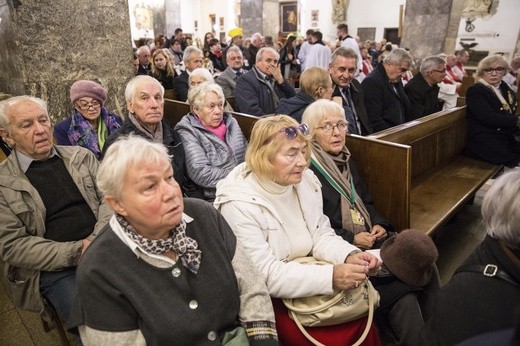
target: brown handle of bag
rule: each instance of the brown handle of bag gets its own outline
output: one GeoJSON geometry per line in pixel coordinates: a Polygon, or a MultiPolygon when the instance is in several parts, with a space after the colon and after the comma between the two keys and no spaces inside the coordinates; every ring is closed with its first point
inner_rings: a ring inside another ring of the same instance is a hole
{"type": "MultiPolygon", "coordinates": [[[[374,297],[370,294],[368,294],[368,301],[369,309],[368,313],[367,322],[362,334],[360,337],[352,346],[357,346],[361,345],[367,336],[371,327],[373,319],[374,311],[374,297]]],[[[288,309],[289,314],[296,324],[304,336],[316,346],[326,346],[315,339],[307,332],[304,326],[303,326],[294,312],[288,309]]],[[[370,292],[370,290],[367,291],[370,292]]]]}

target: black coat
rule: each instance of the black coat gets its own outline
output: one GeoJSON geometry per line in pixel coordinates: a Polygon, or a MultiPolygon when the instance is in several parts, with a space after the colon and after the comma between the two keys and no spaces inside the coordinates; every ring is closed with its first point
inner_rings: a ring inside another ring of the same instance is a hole
{"type": "MultiPolygon", "coordinates": [[[[367,111],[364,102],[364,93],[362,89],[361,84],[354,78],[350,83],[350,91],[354,106],[361,125],[361,135],[365,136],[374,133],[371,123],[367,114],[367,111]]],[[[342,97],[342,104],[344,108],[347,119],[349,112],[353,117],[353,112],[342,95],[339,86],[334,85],[333,97],[338,96],[342,97]]],[[[349,123],[349,133],[356,133],[351,131],[350,132],[351,127],[349,123]]]]}
{"type": "Polygon", "coordinates": [[[505,99],[510,105],[511,110],[505,110],[494,92],[489,88],[481,83],[477,83],[473,85],[467,90],[466,99],[468,119],[468,133],[467,146],[464,152],[468,155],[494,164],[516,165],[520,160],[520,143],[515,140],[515,133],[518,133],[519,129],[517,125],[518,118],[514,113],[517,106],[517,101],[514,92],[509,88],[505,82],[500,83],[500,89],[505,99]]]}
{"type": "MultiPolygon", "coordinates": [[[[261,76],[256,67],[253,67],[252,69],[237,79],[236,87],[234,91],[236,108],[238,112],[259,116],[275,113],[277,105],[273,96],[271,89],[268,84],[261,76]]],[[[283,84],[274,83],[274,91],[279,99],[285,98],[289,98],[295,95],[294,88],[285,80],[283,84]]]]}
{"type": "MultiPolygon", "coordinates": [[[[339,193],[318,170],[315,166],[311,165],[309,168],[313,171],[320,181],[322,185],[323,213],[328,217],[329,217],[331,225],[337,234],[350,243],[353,244],[354,238],[354,233],[350,230],[342,229],[341,202],[341,196],[339,193]]],[[[351,157],[348,162],[353,180],[356,192],[363,201],[371,219],[372,225],[381,225],[388,233],[393,231],[393,227],[391,225],[374,207],[372,198],[366,186],[359,175],[356,165],[351,157]]],[[[367,231],[371,231],[368,228],[368,224],[366,224],[367,231]]]]}
{"type": "Polygon", "coordinates": [[[388,77],[384,68],[383,63],[379,63],[374,69],[361,83],[361,88],[364,94],[364,104],[372,127],[374,132],[378,132],[391,127],[399,125],[409,120],[410,106],[410,101],[406,95],[401,81],[394,83],[389,82],[388,77]]]}
{"type": "Polygon", "coordinates": [[[487,235],[484,240],[462,265],[482,265],[493,264],[498,266],[501,270],[506,272],[516,285],[496,277],[485,276],[481,273],[464,271],[455,273],[449,282],[441,289],[436,298],[432,318],[427,321],[423,344],[434,345],[453,345],[474,336],[485,333],[514,327],[515,312],[520,308],[520,267],[506,253],[498,241],[487,235]]]}
{"type": "Polygon", "coordinates": [[[439,86],[436,84],[430,86],[421,73],[418,73],[403,87],[411,103],[411,107],[409,120],[413,120],[442,110],[442,105],[438,98],[439,90],[439,86]]]}
{"type": "Polygon", "coordinates": [[[186,102],[188,97],[189,83],[189,77],[188,73],[184,69],[181,73],[181,74],[174,78],[173,83],[173,88],[175,91],[177,96],[177,100],[185,102],[185,100],[186,102]]]}

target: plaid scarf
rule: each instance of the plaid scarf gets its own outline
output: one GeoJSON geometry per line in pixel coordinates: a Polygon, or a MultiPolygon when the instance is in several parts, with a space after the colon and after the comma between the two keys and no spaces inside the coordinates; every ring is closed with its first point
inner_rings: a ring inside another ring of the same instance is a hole
{"type": "Polygon", "coordinates": [[[164,239],[153,240],[146,238],[139,234],[133,226],[129,224],[127,220],[122,215],[116,215],[116,218],[122,227],[125,233],[138,245],[147,252],[151,254],[160,255],[169,250],[173,250],[181,260],[182,265],[194,274],[197,274],[201,261],[201,250],[198,249],[197,241],[191,238],[186,235],[186,223],[183,219],[180,224],[170,231],[168,238],[164,239]]]}

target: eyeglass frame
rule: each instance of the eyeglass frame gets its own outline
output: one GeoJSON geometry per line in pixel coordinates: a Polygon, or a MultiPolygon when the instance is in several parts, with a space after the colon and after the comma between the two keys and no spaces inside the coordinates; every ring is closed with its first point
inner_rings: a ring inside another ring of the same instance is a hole
{"type": "Polygon", "coordinates": [[[266,138],[262,145],[266,145],[272,141],[279,133],[284,133],[286,138],[289,140],[293,140],[297,138],[298,134],[298,132],[304,136],[307,136],[309,133],[309,128],[307,124],[303,123],[304,124],[300,124],[297,126],[287,126],[282,128],[266,138]]]}
{"type": "Polygon", "coordinates": [[[343,132],[345,132],[346,133],[348,129],[348,122],[340,121],[339,123],[333,124],[328,122],[324,125],[322,126],[316,127],[316,129],[320,129],[325,133],[329,134],[330,133],[334,133],[334,129],[337,128],[340,133],[343,132]],[[329,130],[327,130],[323,127],[328,126],[326,125],[330,125],[331,126],[329,130]],[[340,129],[340,125],[344,126],[344,128],[342,129],[340,129]]]}
{"type": "Polygon", "coordinates": [[[96,100],[93,100],[89,102],[84,101],[87,103],[83,105],[81,105],[78,100],[75,105],[81,110],[86,111],[88,111],[92,106],[92,109],[97,109],[101,107],[101,102],[100,102],[96,100]]]}
{"type": "Polygon", "coordinates": [[[494,68],[488,67],[490,68],[485,68],[482,70],[484,74],[491,75],[495,72],[498,74],[503,73],[507,70],[505,67],[499,66],[501,67],[494,68]]]}

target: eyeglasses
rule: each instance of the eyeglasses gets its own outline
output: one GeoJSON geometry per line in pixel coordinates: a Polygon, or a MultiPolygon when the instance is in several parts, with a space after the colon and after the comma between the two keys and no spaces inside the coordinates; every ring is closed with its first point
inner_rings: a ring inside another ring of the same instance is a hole
{"type": "Polygon", "coordinates": [[[212,111],[213,111],[217,108],[222,109],[220,110],[224,109],[224,104],[222,103],[217,103],[219,104],[214,104],[206,105],[205,107],[211,110],[212,111]]]}
{"type": "Polygon", "coordinates": [[[483,69],[484,73],[488,74],[492,74],[494,72],[499,73],[503,73],[506,69],[503,67],[498,67],[496,68],[487,68],[483,69]]]}
{"type": "Polygon", "coordinates": [[[294,140],[297,136],[299,131],[303,136],[308,135],[309,131],[308,125],[306,124],[301,124],[297,126],[293,126],[285,127],[276,132],[270,136],[264,141],[263,145],[265,145],[269,143],[278,133],[284,133],[287,139],[290,140],[294,140]]]}
{"type": "Polygon", "coordinates": [[[328,122],[323,125],[324,126],[317,127],[317,129],[321,129],[324,133],[331,133],[333,132],[335,128],[337,128],[339,132],[346,132],[346,131],[348,127],[348,123],[343,122],[339,122],[336,124],[328,123],[328,122]]]}
{"type": "Polygon", "coordinates": [[[92,107],[94,109],[96,109],[100,107],[101,106],[100,102],[94,100],[89,103],[90,102],[78,102],[76,106],[82,110],[88,110],[92,107]]]}

